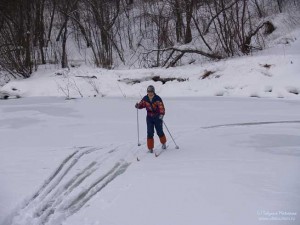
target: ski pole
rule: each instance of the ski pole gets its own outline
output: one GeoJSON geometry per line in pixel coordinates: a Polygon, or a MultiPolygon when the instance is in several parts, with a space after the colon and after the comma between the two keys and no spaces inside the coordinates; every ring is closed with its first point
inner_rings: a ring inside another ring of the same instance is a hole
{"type": "Polygon", "coordinates": [[[139,121],[138,108],[137,110],[137,126],[138,140],[138,146],[141,146],[139,136],[139,121]]]}
{"type": "Polygon", "coordinates": [[[163,122],[165,126],[173,141],[176,147],[176,149],[179,149],[179,147],[176,143],[168,128],[165,122],[163,120],[163,122]]]}

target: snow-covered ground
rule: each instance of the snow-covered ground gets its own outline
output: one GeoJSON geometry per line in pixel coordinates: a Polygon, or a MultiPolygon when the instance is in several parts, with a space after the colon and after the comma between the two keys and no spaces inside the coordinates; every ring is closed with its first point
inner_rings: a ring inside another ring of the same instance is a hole
{"type": "Polygon", "coordinates": [[[294,29],[278,37],[274,36],[272,41],[269,41],[269,47],[263,51],[254,53],[254,56],[246,56],[224,60],[217,62],[204,62],[201,64],[190,65],[167,69],[163,68],[151,69],[113,70],[108,70],[93,68],[85,66],[68,70],[63,70],[55,69],[48,65],[40,66],[39,70],[30,78],[25,80],[11,81],[1,89],[1,90],[25,97],[36,96],[67,96],[71,98],[76,97],[106,96],[113,97],[140,97],[148,85],[154,83],[151,79],[156,76],[163,78],[178,78],[187,80],[182,82],[175,80],[163,84],[159,81],[155,83],[156,88],[158,93],[165,97],[173,97],[178,96],[182,97],[201,96],[224,96],[247,97],[277,98],[300,99],[300,29],[294,29]],[[203,79],[203,75],[211,73],[207,78],[203,79]]]}
{"type": "MultiPolygon", "coordinates": [[[[139,111],[141,138],[142,146],[137,147],[136,112],[134,105],[138,98],[86,98],[66,101],[62,98],[50,97],[34,97],[2,101],[0,107],[0,134],[1,138],[0,153],[0,225],[146,225],[182,225],[186,224],[229,225],[250,225],[281,224],[296,225],[300,223],[300,115],[300,101],[281,99],[234,98],[223,97],[173,98],[164,98],[167,113],[165,121],[180,147],[178,151],[167,134],[169,149],[157,158],[150,154],[145,154],[146,150],[145,140],[146,134],[144,111],[139,111]],[[135,161],[137,156],[143,159],[139,162],[135,161]]],[[[155,148],[159,149],[157,137],[155,148]]]]}

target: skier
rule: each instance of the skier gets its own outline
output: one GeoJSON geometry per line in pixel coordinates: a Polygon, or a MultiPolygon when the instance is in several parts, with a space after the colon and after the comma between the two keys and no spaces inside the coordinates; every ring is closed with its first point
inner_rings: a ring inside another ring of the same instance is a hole
{"type": "Polygon", "coordinates": [[[152,152],[153,154],[154,142],[154,126],[159,137],[163,149],[167,148],[166,147],[166,139],[165,135],[163,131],[163,118],[165,114],[165,110],[163,102],[161,98],[157,95],[156,95],[154,86],[150,85],[147,89],[147,95],[143,97],[143,98],[138,104],[137,102],[135,106],[137,109],[141,109],[146,108],[147,112],[147,118],[146,116],[147,126],[147,146],[151,154],[152,152]]]}

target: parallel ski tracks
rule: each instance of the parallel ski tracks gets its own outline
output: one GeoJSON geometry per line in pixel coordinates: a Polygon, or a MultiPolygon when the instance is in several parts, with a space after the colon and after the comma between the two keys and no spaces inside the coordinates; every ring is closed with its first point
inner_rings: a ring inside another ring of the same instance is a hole
{"type": "Polygon", "coordinates": [[[50,225],[54,224],[59,225],[65,219],[81,209],[87,202],[111,182],[117,177],[126,171],[130,163],[122,159],[108,162],[112,157],[113,154],[118,151],[118,147],[112,149],[95,160],[90,162],[87,166],[69,178],[66,177],[73,171],[78,163],[83,157],[102,149],[103,148],[89,147],[79,147],[72,154],[68,155],[54,171],[44,183],[28,201],[23,206],[12,220],[12,225],[18,225],[22,222],[27,221],[26,225],[50,225]],[[87,184],[83,184],[92,174],[97,175],[87,184]],[[102,167],[103,163],[106,166],[102,167]]]}

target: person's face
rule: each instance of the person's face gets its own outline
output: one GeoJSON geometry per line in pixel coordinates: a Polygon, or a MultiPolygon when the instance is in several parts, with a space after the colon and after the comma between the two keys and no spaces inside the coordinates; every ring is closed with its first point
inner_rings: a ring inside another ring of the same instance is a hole
{"type": "Polygon", "coordinates": [[[154,92],[150,92],[148,91],[147,93],[149,97],[153,97],[154,96],[154,92]]]}

